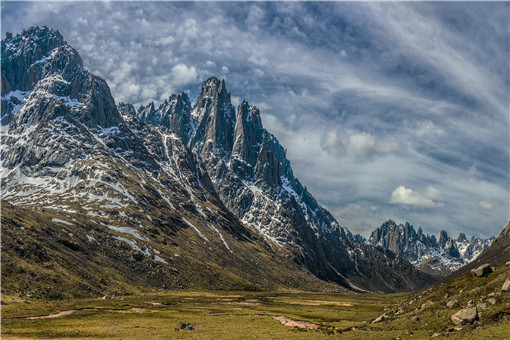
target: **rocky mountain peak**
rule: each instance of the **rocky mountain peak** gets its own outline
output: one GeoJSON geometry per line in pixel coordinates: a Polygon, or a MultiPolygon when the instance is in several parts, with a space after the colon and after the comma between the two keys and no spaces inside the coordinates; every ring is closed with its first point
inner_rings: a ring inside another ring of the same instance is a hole
{"type": "Polygon", "coordinates": [[[62,35],[58,32],[44,26],[41,28],[37,27],[33,27],[15,36],[9,35],[1,42],[2,58],[2,88],[1,92],[2,96],[12,91],[29,91],[33,89],[39,80],[50,74],[55,73],[57,70],[67,76],[77,65],[82,66],[83,64],[81,58],[76,51],[69,46],[63,39],[62,35]]]}
{"type": "Polygon", "coordinates": [[[141,120],[140,121],[148,123],[154,119],[155,107],[154,102],[150,102],[147,106],[140,106],[137,113],[137,117],[141,120]]]}
{"type": "Polygon", "coordinates": [[[459,235],[457,239],[457,242],[462,242],[467,241],[467,237],[466,237],[465,233],[461,233],[463,232],[459,233],[459,235]]]}
{"type": "Polygon", "coordinates": [[[136,111],[133,105],[128,103],[120,102],[119,104],[118,102],[117,108],[119,112],[121,115],[129,117],[132,116],[136,116],[136,111]]]}
{"type": "MultiPolygon", "coordinates": [[[[235,113],[234,106],[231,104],[230,95],[223,80],[219,80],[215,77],[211,77],[202,84],[201,92],[198,98],[191,114],[196,124],[196,130],[191,138],[190,145],[197,153],[205,158],[214,157],[230,157],[234,139],[235,113]]],[[[217,171],[222,171],[218,168],[217,171]]]]}
{"type": "Polygon", "coordinates": [[[202,85],[201,90],[198,102],[201,99],[210,98],[214,98],[219,100],[224,103],[230,103],[230,93],[227,91],[224,79],[223,81],[213,76],[204,81],[202,85]]]}
{"type": "Polygon", "coordinates": [[[295,262],[306,267],[318,277],[350,287],[361,286],[367,284],[382,291],[392,290],[394,285],[420,285],[413,278],[421,277],[424,281],[431,278],[413,269],[407,261],[400,259],[397,265],[386,256],[392,252],[372,247],[363,243],[361,238],[347,237],[349,233],[344,230],[327,210],[322,207],[294,175],[284,148],[275,137],[263,127],[259,109],[244,100],[235,111],[224,81],[212,76],[204,82],[199,95],[189,115],[187,97],[182,96],[182,106],[178,105],[180,97],[174,95],[160,107],[159,112],[168,112],[168,121],[173,123],[166,125],[163,120],[147,123],[167,126],[184,140],[192,151],[203,161],[215,190],[223,203],[237,218],[260,233],[275,247],[290,251],[295,262]],[[368,273],[373,269],[379,272],[386,267],[384,275],[388,277],[387,283],[373,282],[368,273]],[[406,268],[406,276],[398,272],[397,268],[406,268]]]}
{"type": "Polygon", "coordinates": [[[82,60],[77,51],[66,43],[60,32],[44,27],[33,27],[13,37],[2,40],[2,124],[10,124],[10,128],[29,122],[33,124],[38,124],[46,109],[53,106],[57,102],[65,108],[64,113],[73,115],[89,128],[106,128],[118,125],[122,120],[118,112],[109,88],[104,80],[90,73],[84,69],[82,60]]]}
{"type": "Polygon", "coordinates": [[[373,245],[377,245],[390,250],[414,263],[419,268],[435,276],[441,276],[447,274],[463,265],[471,261],[484,249],[489,246],[493,238],[487,239],[471,238],[470,242],[462,232],[457,239],[451,238],[446,231],[441,230],[438,241],[434,235],[424,234],[421,226],[416,233],[414,227],[407,222],[403,225],[397,225],[392,219],[385,222],[378,228],[371,233],[368,243],[373,245]]]}
{"type": "Polygon", "coordinates": [[[441,247],[445,247],[449,238],[449,237],[446,231],[445,230],[441,230],[439,235],[439,239],[438,242],[441,247]]]}

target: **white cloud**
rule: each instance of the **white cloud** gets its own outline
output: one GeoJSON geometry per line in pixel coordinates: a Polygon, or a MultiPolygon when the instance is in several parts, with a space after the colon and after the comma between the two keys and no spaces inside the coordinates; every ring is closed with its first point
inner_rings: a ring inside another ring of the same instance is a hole
{"type": "Polygon", "coordinates": [[[193,66],[188,67],[188,66],[182,63],[175,65],[172,69],[172,75],[173,77],[172,82],[177,85],[182,85],[187,84],[191,82],[195,82],[197,78],[197,71],[195,67],[193,66]]]}
{"type": "Polygon", "coordinates": [[[424,194],[418,192],[408,188],[404,186],[400,186],[391,193],[390,203],[394,203],[414,206],[428,208],[437,207],[441,207],[445,205],[440,202],[436,202],[428,196],[434,196],[437,200],[437,197],[441,197],[440,191],[432,187],[427,188],[424,194]]]}

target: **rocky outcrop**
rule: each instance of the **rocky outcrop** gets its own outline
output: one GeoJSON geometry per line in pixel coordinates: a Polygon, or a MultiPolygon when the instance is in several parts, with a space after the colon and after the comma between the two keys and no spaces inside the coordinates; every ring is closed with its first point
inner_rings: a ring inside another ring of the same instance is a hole
{"type": "Polygon", "coordinates": [[[424,234],[421,227],[416,231],[413,226],[408,223],[397,225],[394,220],[389,220],[373,231],[368,241],[369,244],[383,247],[392,251],[410,261],[419,268],[435,276],[444,276],[475,259],[483,250],[489,246],[494,238],[484,239],[475,238],[467,239],[464,233],[459,234],[458,238],[454,239],[449,236],[446,231],[441,231],[438,239],[433,235],[428,235],[424,234]]]}
{"type": "Polygon", "coordinates": [[[451,320],[454,324],[458,325],[471,324],[475,321],[478,320],[478,311],[476,307],[467,307],[461,310],[460,310],[451,316],[451,320]]]}
{"type": "Polygon", "coordinates": [[[447,305],[448,308],[454,308],[458,305],[458,301],[457,299],[453,299],[449,301],[448,301],[446,305],[447,305]]]}
{"type": "MultiPolygon", "coordinates": [[[[8,33],[6,39],[2,40],[1,51],[2,49],[2,88],[1,92],[2,96],[12,91],[30,91],[39,80],[43,78],[43,74],[55,68],[58,64],[55,59],[46,66],[45,62],[53,53],[58,54],[58,48],[65,48],[65,42],[59,31],[55,31],[44,26],[41,28],[37,27],[25,30],[20,34],[14,36],[8,33]]],[[[81,59],[75,54],[68,55],[68,61],[73,61],[69,64],[82,65],[81,59]]]]}
{"type": "Polygon", "coordinates": [[[510,277],[508,277],[503,284],[501,289],[506,292],[510,291],[510,277]]]}
{"type": "Polygon", "coordinates": [[[484,277],[491,273],[493,271],[490,265],[491,264],[484,264],[475,269],[472,270],[473,274],[478,277],[484,277]]]}

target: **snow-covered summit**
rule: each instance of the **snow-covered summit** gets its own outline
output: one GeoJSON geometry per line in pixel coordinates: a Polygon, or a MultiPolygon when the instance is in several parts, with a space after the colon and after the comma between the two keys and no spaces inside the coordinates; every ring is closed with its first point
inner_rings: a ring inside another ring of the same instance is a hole
{"type": "Polygon", "coordinates": [[[434,235],[424,234],[421,227],[416,231],[412,225],[408,223],[397,225],[394,220],[389,220],[373,231],[368,241],[369,244],[391,250],[400,256],[410,261],[419,268],[435,276],[443,276],[474,260],[481,252],[491,244],[495,237],[484,239],[472,237],[469,241],[464,233],[460,233],[457,239],[450,237],[445,230],[441,231],[438,238],[434,235]]]}

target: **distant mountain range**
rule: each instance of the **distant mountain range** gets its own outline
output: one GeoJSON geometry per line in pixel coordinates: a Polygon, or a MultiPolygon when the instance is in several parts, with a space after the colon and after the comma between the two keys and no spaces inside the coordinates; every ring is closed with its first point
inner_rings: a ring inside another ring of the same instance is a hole
{"type": "Polygon", "coordinates": [[[438,239],[433,235],[424,234],[421,227],[416,231],[413,226],[408,223],[397,225],[393,220],[389,220],[372,232],[367,242],[369,244],[390,250],[414,264],[417,268],[437,277],[441,277],[446,275],[473,261],[482,251],[490,246],[495,237],[487,239],[475,238],[467,239],[465,233],[460,233],[457,239],[450,238],[445,230],[441,231],[438,239]]]}

